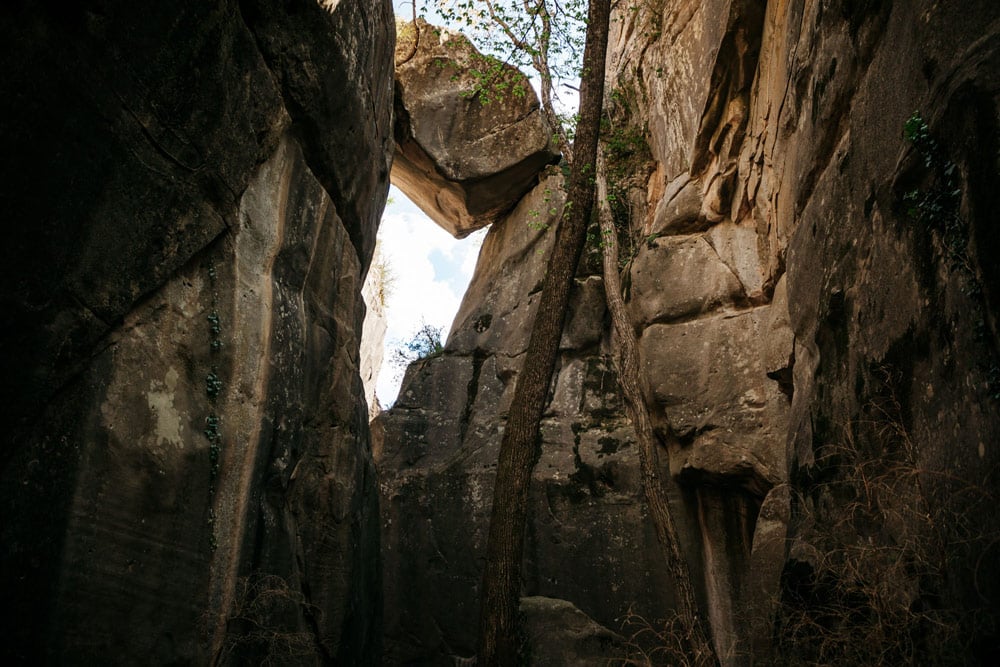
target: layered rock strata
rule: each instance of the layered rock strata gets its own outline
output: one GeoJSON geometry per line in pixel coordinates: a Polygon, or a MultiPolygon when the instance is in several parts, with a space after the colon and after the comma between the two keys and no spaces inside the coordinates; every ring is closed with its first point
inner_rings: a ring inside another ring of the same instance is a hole
{"type": "Polygon", "coordinates": [[[8,431],[2,454],[2,586],[8,638],[1,650],[8,663],[160,664],[258,661],[375,663],[380,647],[377,501],[357,349],[364,309],[360,294],[387,188],[390,163],[393,23],[389,2],[342,0],[325,9],[312,0],[285,3],[183,2],[161,8],[118,1],[59,8],[29,1],[3,7],[3,192],[11,235],[4,247],[2,299],[9,318],[3,333],[4,410],[8,431]]]}

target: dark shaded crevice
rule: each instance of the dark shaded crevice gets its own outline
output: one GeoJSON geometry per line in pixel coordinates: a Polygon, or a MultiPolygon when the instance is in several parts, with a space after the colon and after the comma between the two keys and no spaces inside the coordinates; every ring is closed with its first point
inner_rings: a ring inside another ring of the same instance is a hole
{"type": "Polygon", "coordinates": [[[949,133],[958,138],[966,182],[963,211],[968,221],[969,249],[976,276],[982,290],[981,299],[984,307],[982,333],[989,332],[994,355],[1000,347],[997,316],[1000,311],[1000,249],[1000,234],[996,214],[1000,206],[1000,111],[988,93],[970,84],[957,93],[945,117],[955,126],[949,133]]]}
{"type": "Polygon", "coordinates": [[[751,313],[756,310],[769,307],[768,303],[757,303],[757,299],[752,300],[745,296],[745,290],[741,298],[724,310],[720,309],[716,310],[700,311],[684,315],[677,316],[663,315],[655,317],[641,325],[645,328],[654,325],[680,325],[703,320],[724,319],[729,319],[742,316],[751,313]]]}
{"type": "Polygon", "coordinates": [[[614,490],[616,484],[613,465],[607,464],[600,466],[590,465],[584,461],[580,452],[581,438],[580,434],[590,428],[580,423],[573,423],[572,427],[574,438],[572,449],[575,471],[569,475],[569,483],[561,488],[562,495],[575,504],[580,503],[588,499],[600,499],[607,493],[614,490]]]}
{"type": "MultiPolygon", "coordinates": [[[[195,153],[195,156],[182,156],[176,155],[161,141],[155,136],[149,123],[145,123],[125,102],[119,94],[119,99],[122,99],[122,108],[134,121],[149,145],[153,147],[156,152],[168,162],[178,167],[184,171],[192,173],[201,170],[205,163],[204,158],[197,154],[197,150],[185,141],[185,146],[195,153]],[[191,161],[195,164],[187,164],[191,161]]],[[[168,128],[160,128],[168,132],[173,132],[168,128]]]]}
{"type": "Polygon", "coordinates": [[[466,438],[479,390],[481,372],[484,363],[490,354],[478,347],[473,351],[472,358],[472,374],[467,386],[467,399],[465,403],[463,411],[459,419],[459,443],[464,446],[466,438]]]}
{"type": "Polygon", "coordinates": [[[311,632],[313,640],[313,644],[318,654],[322,659],[323,664],[336,664],[334,657],[329,651],[326,645],[322,640],[322,634],[317,613],[314,610],[315,606],[311,602],[311,595],[310,588],[304,577],[299,577],[300,593],[304,602],[301,606],[301,614],[311,632]]]}
{"type": "MultiPolygon", "coordinates": [[[[796,193],[795,208],[796,216],[800,216],[808,203],[822,175],[829,167],[838,153],[837,148],[850,130],[850,119],[854,100],[864,76],[859,76],[870,64],[879,45],[889,18],[892,3],[881,0],[844,0],[840,17],[829,19],[835,22],[846,21],[848,32],[856,46],[855,56],[840,64],[835,57],[828,62],[824,71],[817,73],[811,62],[796,75],[796,109],[801,108],[808,99],[812,105],[811,122],[817,130],[815,157],[809,170],[801,180],[796,193]],[[851,85],[839,88],[838,83],[843,80],[854,81],[851,85]],[[834,99],[825,99],[828,88],[835,91],[834,99]]],[[[847,160],[846,153],[841,159],[847,160]]]]}
{"type": "Polygon", "coordinates": [[[794,396],[794,374],[795,354],[794,347],[786,365],[779,369],[767,372],[766,374],[768,378],[775,381],[778,385],[779,390],[785,395],[791,404],[794,396]]]}
{"type": "Polygon", "coordinates": [[[736,127],[727,126],[725,115],[734,100],[743,98],[746,109],[758,64],[762,39],[766,2],[759,0],[742,0],[735,3],[730,12],[726,34],[721,43],[711,77],[710,95],[703,113],[693,152],[694,156],[690,172],[694,176],[706,171],[714,155],[725,159],[738,153],[744,137],[748,116],[745,112],[736,127]],[[728,144],[728,155],[721,155],[721,151],[728,144]]]}
{"type": "Polygon", "coordinates": [[[799,186],[795,202],[795,215],[799,217],[809,202],[814,191],[821,177],[832,163],[837,152],[837,148],[843,138],[849,130],[849,118],[856,87],[852,88],[832,102],[828,108],[833,110],[832,115],[823,126],[816,150],[816,158],[812,163],[812,167],[804,175],[799,186]]]}

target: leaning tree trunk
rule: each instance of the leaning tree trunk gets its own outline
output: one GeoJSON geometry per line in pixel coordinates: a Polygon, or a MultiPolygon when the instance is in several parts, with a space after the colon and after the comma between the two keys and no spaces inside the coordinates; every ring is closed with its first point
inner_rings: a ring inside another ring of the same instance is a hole
{"type": "Polygon", "coordinates": [[[586,228],[593,210],[594,190],[593,179],[600,125],[610,9],[610,0],[591,0],[581,82],[580,115],[574,146],[574,155],[566,208],[558,230],[522,370],[519,375],[501,444],[488,539],[481,600],[478,664],[482,666],[514,665],[517,657],[517,615],[520,593],[520,574],[531,473],[538,456],[539,426],[547,398],[573,279],[586,238],[586,228]]]}
{"type": "Polygon", "coordinates": [[[663,557],[677,593],[677,619],[682,637],[678,638],[688,655],[675,657],[693,665],[704,666],[719,664],[707,636],[698,609],[687,564],[681,552],[676,528],[659,472],[656,449],[657,442],[640,385],[638,346],[635,331],[625,309],[621,288],[617,234],[609,205],[604,157],[602,153],[597,160],[596,185],[603,257],[603,270],[606,299],[614,328],[617,345],[615,360],[628,414],[633,424],[638,443],[643,488],[649,509],[663,553],[663,557]]]}

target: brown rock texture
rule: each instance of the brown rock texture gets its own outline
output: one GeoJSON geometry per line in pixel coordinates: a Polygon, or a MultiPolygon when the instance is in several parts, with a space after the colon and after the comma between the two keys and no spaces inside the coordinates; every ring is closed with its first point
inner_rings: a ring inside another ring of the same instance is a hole
{"type": "Polygon", "coordinates": [[[682,444],[668,459],[700,520],[705,597],[717,649],[725,662],[773,661],[865,663],[876,659],[857,647],[874,644],[894,661],[937,662],[947,650],[957,662],[990,661],[989,607],[997,607],[996,575],[980,566],[998,530],[982,501],[997,491],[995,443],[997,343],[993,298],[997,279],[986,258],[988,206],[982,193],[996,185],[998,14],[996,3],[644,2],[617,24],[611,141],[638,131],[648,143],[650,178],[621,178],[621,193],[632,205],[633,237],[643,238],[630,265],[631,303],[647,368],[648,402],[682,444]],[[903,605],[874,594],[858,604],[849,570],[830,569],[836,554],[877,552],[928,564],[926,549],[894,549],[916,535],[953,561],[946,570],[930,568],[922,582],[868,559],[859,570],[913,596],[903,605]],[[834,607],[845,617],[883,609],[883,620],[840,637],[795,635],[787,608],[803,595],[815,618],[834,607]],[[953,163],[954,210],[918,220],[907,211],[907,193],[931,191],[949,163],[953,163]],[[904,137],[903,126],[916,109],[923,116],[940,149],[931,161],[904,137]],[[852,499],[872,492],[874,474],[907,509],[904,529],[890,500],[862,513],[852,499]],[[917,630],[926,619],[946,617],[970,642],[917,630]],[[955,522],[955,535],[939,541],[913,512],[928,504],[935,526],[955,522]],[[893,626],[883,608],[927,612],[893,626]],[[749,502],[742,511],[730,506],[737,488],[749,502]],[[801,553],[821,554],[823,563],[797,561],[801,553]],[[927,637],[904,651],[910,631],[927,637]],[[961,489],[940,481],[954,476],[968,481],[961,489]],[[924,475],[916,485],[899,481],[919,471],[924,475]],[[853,513],[854,527],[844,537],[844,517],[853,513]],[[769,624],[778,603],[778,635],[769,624]],[[958,493],[980,500],[953,501],[958,493]],[[809,653],[821,644],[832,653],[809,653]]]}
{"type": "Polygon", "coordinates": [[[596,623],[567,601],[535,596],[522,598],[520,610],[523,615],[527,637],[525,654],[530,656],[531,664],[548,665],[555,667],[602,667],[619,659],[625,652],[623,638],[596,623]]]}
{"type": "MultiPolygon", "coordinates": [[[[997,493],[1000,368],[996,316],[1000,280],[994,259],[1000,113],[1000,6],[990,2],[651,1],[619,4],[610,54],[607,149],[624,251],[628,304],[640,339],[647,403],[666,443],[660,460],[673,481],[671,501],[717,652],[724,664],[872,664],[879,656],[899,664],[992,664],[1000,583],[993,563],[1000,526],[990,506],[997,493]],[[906,139],[904,126],[917,110],[934,145],[906,139]]],[[[551,174],[492,228],[444,353],[410,367],[398,403],[375,423],[383,503],[387,656],[438,664],[470,653],[497,444],[545,264],[549,209],[561,206],[560,178],[551,174]]],[[[643,506],[629,425],[621,412],[598,276],[591,258],[582,264],[552,393],[534,485],[523,593],[568,601],[601,625],[618,630],[629,607],[650,621],[668,615],[671,598],[643,506]]]]}
{"type": "Polygon", "coordinates": [[[60,6],[28,1],[5,4],[2,19],[2,190],[9,237],[3,247],[1,296],[8,318],[2,334],[3,408],[7,430],[1,462],[3,608],[7,637],[1,650],[8,664],[129,664],[278,662],[373,664],[379,655],[378,514],[358,354],[363,308],[360,292],[387,190],[390,165],[393,25],[390,2],[343,0],[326,9],[311,0],[280,3],[182,2],[159,7],[117,1],[60,6]]]}
{"type": "Polygon", "coordinates": [[[400,23],[400,38],[396,48],[395,156],[392,181],[433,220],[459,239],[502,218],[535,184],[541,168],[559,158],[552,141],[552,130],[543,117],[536,94],[525,76],[513,67],[501,65],[499,77],[506,89],[498,91],[499,82],[489,81],[482,95],[472,94],[480,83],[471,71],[488,71],[493,65],[463,36],[417,19],[416,23],[400,23]]]}
{"type": "MultiPolygon", "coordinates": [[[[563,176],[553,168],[508,217],[492,226],[483,244],[477,268],[443,353],[410,365],[395,405],[375,420],[373,430],[382,497],[387,664],[444,664],[473,654],[479,585],[500,432],[523,356],[547,255],[554,237],[551,226],[561,213],[563,176]]],[[[604,628],[620,628],[630,603],[647,618],[661,618],[669,612],[671,595],[665,570],[657,561],[656,536],[643,504],[632,431],[623,413],[610,353],[597,246],[591,245],[580,268],[561,346],[561,360],[543,423],[541,456],[533,476],[531,520],[525,556],[525,594],[567,601],[604,628]]],[[[697,518],[686,514],[678,519],[687,535],[694,532],[697,518]]]]}
{"type": "MultiPolygon", "coordinates": [[[[488,107],[459,94],[469,47],[420,23],[420,43],[400,42],[394,87],[391,3],[362,0],[140,4],[114,0],[63,7],[21,0],[0,8],[3,212],[9,219],[0,267],[2,407],[8,431],[0,455],[0,581],[7,638],[0,649],[5,664],[287,663],[375,664],[384,638],[386,663],[448,664],[471,655],[496,452],[564,195],[549,136],[530,95],[488,107]],[[360,370],[361,294],[395,151],[394,179],[455,236],[493,223],[444,352],[410,366],[398,402],[369,429],[360,370]]],[[[1000,185],[1000,7],[995,1],[644,0],[618,4],[610,57],[607,150],[622,242],[628,305],[641,344],[646,401],[665,443],[661,463],[692,576],[722,664],[996,664],[1000,576],[997,571],[1000,362],[997,210],[1000,185]]],[[[673,596],[644,505],[631,427],[622,412],[595,242],[579,268],[534,474],[523,592],[527,626],[556,639],[536,646],[537,663],[602,660],[620,650],[654,651],[625,619],[669,617],[673,596]]]]}

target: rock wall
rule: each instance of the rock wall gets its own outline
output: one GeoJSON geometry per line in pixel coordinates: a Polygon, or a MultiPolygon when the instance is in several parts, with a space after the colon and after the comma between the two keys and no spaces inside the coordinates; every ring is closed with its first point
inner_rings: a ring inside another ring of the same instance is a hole
{"type": "MultiPolygon", "coordinates": [[[[993,216],[997,177],[999,7],[994,3],[649,0],[619,5],[611,39],[607,147],[626,264],[627,300],[640,338],[647,402],[665,446],[660,460],[671,474],[671,501],[717,650],[724,663],[871,664],[879,650],[898,663],[992,663],[999,589],[992,559],[1000,527],[989,507],[996,495],[998,352],[993,216]]],[[[499,435],[526,339],[552,233],[542,231],[561,207],[560,175],[546,171],[537,187],[491,230],[445,351],[409,368],[397,405],[375,423],[381,483],[388,661],[440,664],[473,653],[477,596],[499,435]]],[[[523,593],[568,601],[599,623],[618,631],[629,608],[649,621],[669,615],[672,596],[644,509],[630,429],[619,404],[600,279],[592,253],[581,267],[534,476],[523,593]]]]}
{"type": "Polygon", "coordinates": [[[32,2],[7,3],[2,10],[3,198],[8,219],[0,297],[9,316],[2,335],[3,409],[8,430],[2,452],[2,591],[7,640],[1,650],[8,663],[192,663],[260,661],[375,663],[381,646],[377,500],[358,356],[363,309],[360,293],[387,189],[391,152],[391,58],[394,30],[389,2],[342,0],[325,9],[312,0],[278,4],[250,1],[217,3],[183,2],[160,8],[117,1],[60,7],[32,2]]]}
{"type": "MultiPolygon", "coordinates": [[[[163,8],[112,1],[58,8],[24,0],[0,8],[3,211],[11,221],[0,264],[2,408],[8,430],[0,456],[0,574],[8,639],[0,650],[7,663],[262,662],[373,664],[383,643],[380,594],[385,594],[385,662],[441,664],[472,654],[479,581],[497,448],[563,197],[560,174],[530,96],[499,115],[473,98],[455,99],[433,63],[469,55],[439,37],[400,53],[393,96],[391,6],[362,0],[182,3],[163,8]],[[397,405],[376,420],[370,445],[360,368],[361,286],[371,259],[393,151],[402,157],[394,174],[456,236],[493,222],[446,350],[409,368],[397,405]],[[380,511],[371,449],[379,464],[380,511]]],[[[899,3],[849,0],[646,0],[618,5],[610,56],[607,151],[627,264],[628,303],[642,348],[647,401],[664,444],[661,460],[697,592],[724,664],[995,663],[1000,585],[996,567],[1000,365],[996,215],[1000,166],[1000,6],[991,0],[899,3]]],[[[670,615],[673,595],[644,506],[632,433],[620,405],[595,245],[579,269],[536,467],[524,572],[525,613],[535,628],[566,628],[559,641],[585,661],[634,648],[629,612],[651,622],[670,615]]]]}
{"type": "MultiPolygon", "coordinates": [[[[751,116],[746,155],[764,154],[763,174],[770,162],[783,187],[755,199],[788,234],[786,258],[791,322],[796,335],[794,391],[789,436],[792,490],[790,545],[782,593],[786,602],[804,598],[818,609],[832,601],[849,609],[857,587],[865,592],[865,610],[885,606],[903,618],[887,624],[888,661],[988,664],[997,659],[997,614],[1000,592],[992,559],[1000,525],[991,506],[998,489],[998,352],[995,212],[1000,109],[1000,6],[993,2],[929,3],[843,3],[831,11],[805,5],[794,17],[813,30],[790,31],[772,40],[760,67],[772,81],[783,77],[802,92],[796,104],[789,93],[762,98],[751,116]],[[905,597],[853,586],[831,593],[820,583],[833,572],[844,582],[871,568],[905,597]],[[900,131],[916,110],[924,118],[939,149],[929,152],[900,131]],[[829,551],[831,542],[860,553],[845,571],[815,561],[811,553],[829,551]],[[855,534],[844,540],[836,528],[854,512],[855,534]],[[875,470],[875,511],[870,511],[865,489],[875,470]],[[931,200],[947,182],[949,191],[935,213],[931,200]],[[879,562],[884,553],[910,563],[906,568],[879,562]],[[782,140],[784,127],[795,128],[796,142],[782,140]],[[865,500],[862,512],[844,486],[865,500]],[[921,637],[910,648],[908,634],[921,637]]],[[[844,658],[871,662],[875,650],[866,641],[858,648],[834,635],[813,643],[841,645],[844,658]]],[[[781,14],[768,4],[768,26],[781,14]]],[[[815,659],[810,645],[801,660],[815,659]]]]}
{"type": "MultiPolygon", "coordinates": [[[[484,241],[477,268],[443,353],[409,366],[395,405],[372,423],[382,498],[387,664],[442,664],[474,654],[479,589],[500,433],[523,356],[553,231],[540,229],[561,215],[563,175],[551,171],[503,222],[494,224],[484,241]]],[[[665,574],[655,561],[653,527],[645,522],[632,435],[621,408],[604,333],[604,299],[593,252],[576,282],[573,311],[562,342],[563,352],[553,398],[544,418],[542,455],[534,474],[525,574],[525,594],[570,601],[584,613],[610,625],[634,600],[651,618],[668,610],[670,599],[646,593],[665,590],[665,574]]]]}

